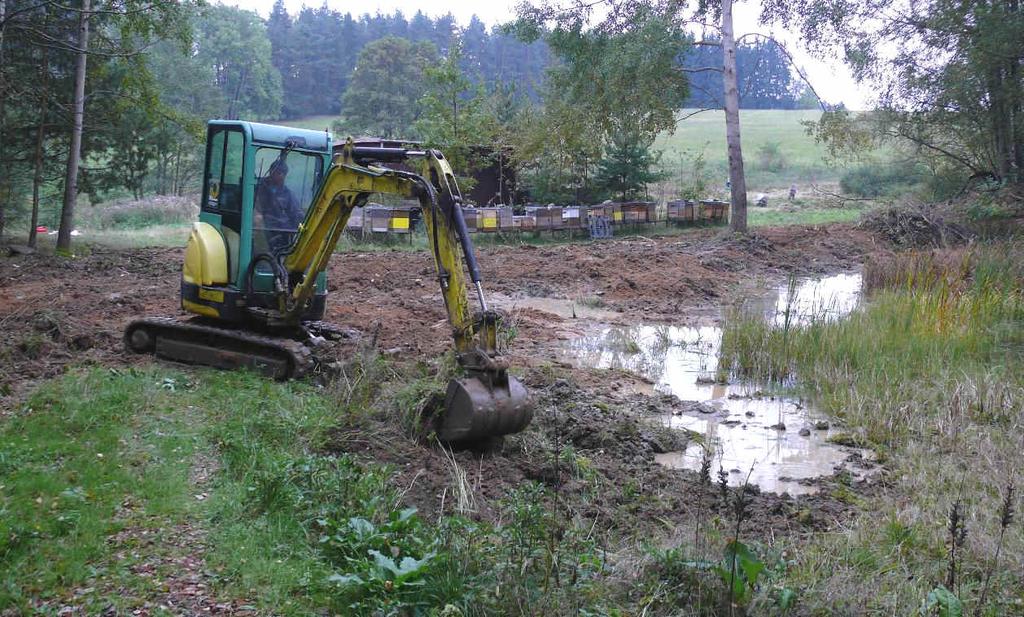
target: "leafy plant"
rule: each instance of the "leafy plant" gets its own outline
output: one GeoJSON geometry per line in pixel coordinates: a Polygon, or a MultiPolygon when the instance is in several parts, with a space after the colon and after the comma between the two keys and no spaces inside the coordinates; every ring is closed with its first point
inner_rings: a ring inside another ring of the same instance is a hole
{"type": "Polygon", "coordinates": [[[925,616],[937,615],[939,617],[962,617],[963,613],[963,606],[959,598],[944,586],[940,585],[929,592],[919,612],[920,615],[925,616]]]}
{"type": "Polygon", "coordinates": [[[327,578],[328,582],[335,585],[350,609],[360,612],[399,606],[409,607],[432,605],[431,590],[425,588],[437,562],[437,540],[435,535],[423,525],[413,507],[389,513],[386,520],[376,524],[367,518],[351,517],[345,520],[319,518],[314,522],[321,532],[319,542],[325,557],[340,570],[327,578]]]}
{"type": "Polygon", "coordinates": [[[716,574],[725,586],[732,600],[741,604],[746,604],[750,600],[757,588],[761,575],[765,569],[765,565],[745,544],[734,539],[727,543],[722,560],[718,562],[704,561],[690,561],[683,564],[689,567],[700,570],[707,570],[716,574]]]}

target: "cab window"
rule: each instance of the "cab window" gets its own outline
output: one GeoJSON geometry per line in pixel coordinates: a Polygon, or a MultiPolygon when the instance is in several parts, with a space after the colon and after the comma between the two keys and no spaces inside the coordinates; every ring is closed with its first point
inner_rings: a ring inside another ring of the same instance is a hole
{"type": "Polygon", "coordinates": [[[268,253],[279,256],[285,254],[294,242],[297,231],[305,216],[322,176],[323,160],[318,155],[269,147],[261,147],[256,150],[254,161],[256,184],[253,225],[253,249],[255,254],[268,253]]]}
{"type": "Polygon", "coordinates": [[[295,151],[287,151],[275,148],[262,147],[257,149],[255,157],[255,168],[258,191],[261,183],[268,183],[272,181],[271,174],[272,169],[280,168],[280,162],[284,163],[283,169],[287,170],[283,182],[288,191],[295,199],[304,213],[311,203],[321,178],[323,163],[321,156],[295,151]]]}
{"type": "Polygon", "coordinates": [[[238,129],[216,128],[211,130],[208,141],[207,166],[204,185],[204,209],[221,213],[237,213],[241,212],[242,190],[242,169],[244,149],[244,142],[242,133],[238,129]]]}

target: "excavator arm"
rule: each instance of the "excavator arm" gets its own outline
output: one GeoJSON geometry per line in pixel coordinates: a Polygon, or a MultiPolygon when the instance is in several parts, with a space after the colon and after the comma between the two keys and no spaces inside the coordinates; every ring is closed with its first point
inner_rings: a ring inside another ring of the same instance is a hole
{"type": "Polygon", "coordinates": [[[274,268],[279,310],[271,317],[278,323],[298,325],[302,314],[314,291],[316,278],[324,270],[354,208],[365,204],[373,193],[391,194],[419,201],[455,345],[456,357],[464,375],[449,382],[444,411],[433,422],[439,439],[450,442],[469,442],[521,431],[533,417],[527,390],[507,372],[507,367],[497,351],[498,314],[488,308],[475,255],[461,210],[461,197],[451,166],[437,150],[410,150],[394,148],[359,148],[350,141],[336,158],[325,177],[288,252],[278,264],[271,256],[262,256],[274,268]],[[468,281],[472,283],[480,309],[474,313],[467,298],[468,281]],[[380,163],[401,163],[407,167],[419,164],[420,173],[385,167],[380,163]]]}

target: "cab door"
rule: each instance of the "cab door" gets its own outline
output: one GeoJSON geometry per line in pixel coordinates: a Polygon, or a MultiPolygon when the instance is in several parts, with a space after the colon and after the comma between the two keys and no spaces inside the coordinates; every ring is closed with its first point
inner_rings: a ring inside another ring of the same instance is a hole
{"type": "Polygon", "coordinates": [[[226,125],[210,125],[208,129],[206,158],[200,219],[219,229],[227,245],[229,278],[232,285],[237,283],[239,272],[239,250],[243,228],[243,168],[245,149],[245,140],[241,127],[226,125]]]}

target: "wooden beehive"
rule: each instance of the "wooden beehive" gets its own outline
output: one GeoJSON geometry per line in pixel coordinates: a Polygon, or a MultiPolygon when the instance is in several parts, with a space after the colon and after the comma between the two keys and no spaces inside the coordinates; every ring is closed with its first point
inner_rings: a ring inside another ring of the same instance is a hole
{"type": "Polygon", "coordinates": [[[622,209],[621,204],[609,204],[608,207],[610,210],[610,219],[613,224],[620,224],[624,221],[622,209]]]}
{"type": "Polygon", "coordinates": [[[546,206],[535,210],[536,223],[534,227],[538,230],[543,230],[552,229],[552,219],[550,210],[546,206]]]}
{"type": "Polygon", "coordinates": [[[361,232],[363,227],[364,213],[364,207],[354,207],[346,224],[346,229],[353,232],[361,232]]]}
{"type": "Polygon", "coordinates": [[[617,204],[621,210],[621,222],[632,224],[647,223],[647,208],[645,203],[639,202],[628,202],[628,203],[617,204]]]}
{"type": "Polygon", "coordinates": [[[565,228],[563,220],[563,208],[555,206],[548,208],[551,225],[551,229],[563,229],[565,228]]]}
{"type": "Polygon", "coordinates": [[[514,228],[514,216],[512,208],[507,206],[498,207],[498,226],[500,230],[510,230],[514,228]]]}
{"type": "Polygon", "coordinates": [[[571,229],[578,229],[586,226],[587,212],[586,207],[568,207],[562,209],[562,221],[563,227],[571,229]]]}
{"type": "Polygon", "coordinates": [[[466,225],[469,231],[473,232],[477,231],[478,219],[476,208],[463,208],[463,214],[466,225]]]}
{"type": "Polygon", "coordinates": [[[389,227],[388,231],[399,234],[404,234],[411,233],[410,214],[408,210],[392,209],[390,212],[389,223],[389,227]]]}
{"type": "Polygon", "coordinates": [[[498,209],[491,207],[478,209],[478,223],[477,227],[478,231],[488,233],[498,232],[499,226],[498,209]]]}
{"type": "Polygon", "coordinates": [[[726,214],[729,203],[724,201],[712,200],[703,200],[699,202],[700,209],[699,218],[703,220],[718,221],[724,221],[726,218],[726,214]]]}
{"type": "Polygon", "coordinates": [[[390,229],[390,210],[383,208],[377,208],[369,210],[370,226],[370,231],[376,233],[387,233],[390,229]]]}
{"type": "Polygon", "coordinates": [[[695,219],[695,210],[693,201],[684,200],[668,201],[667,208],[667,216],[670,221],[679,222],[693,222],[695,219]]]}

